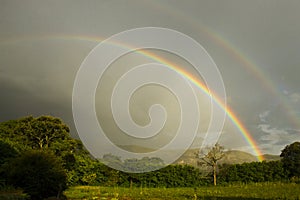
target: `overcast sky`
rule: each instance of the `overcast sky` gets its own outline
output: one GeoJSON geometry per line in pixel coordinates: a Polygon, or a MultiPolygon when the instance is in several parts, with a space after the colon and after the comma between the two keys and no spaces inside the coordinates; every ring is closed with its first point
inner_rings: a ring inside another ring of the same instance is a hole
{"type": "MultiPolygon", "coordinates": [[[[300,1],[259,0],[249,1],[232,0],[222,1],[213,0],[201,1],[197,0],[179,1],[116,1],[112,0],[84,1],[58,1],[54,0],[44,1],[0,0],[0,88],[1,92],[0,105],[0,122],[29,115],[51,115],[59,117],[71,126],[73,137],[77,135],[72,116],[72,88],[77,71],[86,56],[101,40],[119,32],[134,28],[151,26],[169,28],[179,31],[193,38],[205,48],[218,66],[224,81],[227,97],[227,102],[249,131],[263,153],[279,154],[284,146],[300,139],[300,59],[299,55],[300,49],[300,1]]],[[[227,149],[239,149],[254,153],[239,131],[230,121],[226,120],[220,141],[227,149]]],[[[144,115],[144,107],[150,103],[145,100],[145,94],[137,93],[135,99],[145,102],[132,107],[132,113],[139,117],[144,115]]],[[[161,97],[162,104],[177,104],[171,101],[172,97],[165,96],[160,91],[155,93],[161,97]]],[[[97,113],[100,119],[108,114],[100,104],[97,113]]],[[[104,93],[99,92],[98,99],[104,99],[108,97],[104,93]]],[[[174,117],[173,125],[178,123],[178,118],[174,117]]],[[[170,123],[167,131],[175,127],[170,123]]],[[[168,108],[177,114],[179,110],[168,108]]],[[[104,123],[110,127],[110,122],[104,123]]],[[[114,128],[107,127],[112,132],[114,128]]],[[[172,59],[172,55],[167,58],[172,59]]]]}

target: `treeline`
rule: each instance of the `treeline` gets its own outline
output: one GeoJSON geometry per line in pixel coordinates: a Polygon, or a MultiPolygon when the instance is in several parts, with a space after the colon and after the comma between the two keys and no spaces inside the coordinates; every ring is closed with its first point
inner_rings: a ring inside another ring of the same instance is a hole
{"type": "MultiPolygon", "coordinates": [[[[68,186],[81,185],[115,186],[134,187],[194,187],[207,185],[211,185],[213,180],[211,174],[207,174],[199,168],[186,165],[171,165],[158,170],[145,173],[126,173],[108,167],[101,162],[104,162],[114,167],[121,166],[130,169],[138,166],[137,171],[154,168],[163,164],[162,160],[158,158],[144,158],[140,160],[129,159],[124,161],[113,155],[105,155],[101,161],[92,158],[82,145],[81,141],[71,138],[69,127],[59,119],[49,116],[43,116],[35,118],[30,116],[21,119],[0,123],[0,188],[9,185],[20,188],[23,188],[26,193],[30,194],[32,199],[42,199],[49,196],[59,196],[68,186]],[[33,185],[42,181],[43,185],[33,185]]],[[[297,180],[300,175],[300,143],[296,142],[286,147],[283,151],[282,155],[283,159],[278,161],[245,163],[244,164],[226,165],[219,166],[218,171],[218,184],[226,184],[234,182],[242,182],[247,183],[251,182],[282,181],[297,180]]]]}
{"type": "Polygon", "coordinates": [[[265,162],[267,161],[259,162],[253,162],[249,163],[237,164],[232,165],[224,164],[220,167],[219,178],[219,182],[222,183],[243,182],[243,183],[258,182],[268,182],[287,181],[288,177],[286,171],[283,167],[283,163],[279,160],[280,161],[273,161],[265,162]]]}
{"type": "Polygon", "coordinates": [[[112,154],[105,154],[100,161],[110,167],[114,169],[116,169],[120,171],[131,172],[138,173],[152,171],[162,168],[165,166],[164,162],[161,158],[153,157],[144,157],[140,159],[136,158],[132,158],[123,160],[119,157],[112,154]]]}

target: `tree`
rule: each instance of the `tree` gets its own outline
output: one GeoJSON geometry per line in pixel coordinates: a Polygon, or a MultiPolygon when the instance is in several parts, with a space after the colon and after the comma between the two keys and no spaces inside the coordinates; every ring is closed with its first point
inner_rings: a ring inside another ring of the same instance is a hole
{"type": "Polygon", "coordinates": [[[281,155],[284,169],[286,170],[290,178],[293,177],[300,177],[300,142],[295,142],[291,144],[286,146],[282,151],[281,155]]]}
{"type": "Polygon", "coordinates": [[[74,139],[70,136],[70,129],[61,119],[50,116],[42,116],[35,118],[31,116],[15,120],[11,120],[6,122],[0,123],[0,136],[2,140],[9,144],[13,147],[20,153],[28,150],[37,149],[43,149],[52,151],[57,156],[61,157],[65,163],[63,163],[69,167],[74,161],[74,153],[81,154],[88,154],[86,150],[85,150],[81,141],[74,139]]]}
{"type": "Polygon", "coordinates": [[[49,147],[53,142],[59,139],[60,139],[64,140],[69,134],[69,127],[65,124],[58,118],[57,118],[50,116],[42,116],[35,118],[31,117],[27,117],[20,120],[14,131],[15,133],[19,133],[19,135],[23,135],[27,136],[27,137],[32,144],[33,148],[41,149],[45,148],[45,149],[49,147]]]}
{"type": "Polygon", "coordinates": [[[65,171],[57,158],[53,154],[48,151],[36,151],[32,151],[26,152],[22,155],[12,160],[7,164],[6,169],[7,179],[8,183],[16,187],[22,188],[26,193],[30,195],[31,199],[38,200],[53,196],[59,197],[66,188],[66,176],[65,171]]]}
{"type": "Polygon", "coordinates": [[[16,148],[21,151],[32,149],[46,149],[52,146],[55,142],[64,140],[71,139],[69,134],[70,130],[69,127],[58,118],[50,116],[42,116],[35,118],[30,116],[19,119],[7,121],[0,124],[0,134],[2,139],[8,140],[12,143],[17,143],[16,148]],[[26,148],[23,147],[25,144],[26,148]]]}
{"type": "MultiPolygon", "coordinates": [[[[61,119],[50,116],[41,116],[35,118],[31,116],[28,117],[23,117],[23,118],[0,123],[0,137],[2,141],[10,145],[19,155],[26,151],[37,150],[43,150],[52,152],[60,161],[64,168],[67,172],[68,176],[69,184],[77,184],[76,180],[83,179],[79,175],[74,181],[74,174],[75,168],[80,168],[82,163],[80,157],[89,162],[90,156],[86,150],[85,150],[81,141],[71,138],[69,132],[69,128],[61,119]]],[[[4,150],[0,152],[0,157],[3,156],[4,157],[8,155],[4,150]]],[[[0,146],[1,149],[1,143],[0,146]]]]}
{"type": "Polygon", "coordinates": [[[213,176],[213,180],[215,187],[217,183],[217,167],[218,161],[224,157],[224,147],[217,143],[212,147],[208,147],[205,149],[199,152],[200,153],[196,156],[201,160],[199,160],[198,165],[204,166],[202,165],[204,165],[208,166],[212,168],[213,176]],[[208,153],[205,153],[206,152],[208,153]]]}

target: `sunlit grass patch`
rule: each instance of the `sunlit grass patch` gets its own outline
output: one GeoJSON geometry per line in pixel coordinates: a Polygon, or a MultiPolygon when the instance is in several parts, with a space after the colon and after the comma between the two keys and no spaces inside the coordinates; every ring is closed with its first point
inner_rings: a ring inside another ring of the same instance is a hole
{"type": "Polygon", "coordinates": [[[84,199],[88,200],[93,199],[106,200],[147,200],[145,199],[159,200],[168,199],[177,200],[191,199],[189,200],[204,199],[249,199],[289,199],[300,200],[300,184],[290,183],[262,183],[244,184],[240,184],[233,184],[226,186],[219,186],[213,187],[213,186],[193,188],[148,188],[136,187],[132,188],[114,187],[85,186],[70,187],[65,193],[69,200],[78,200],[84,199]]]}

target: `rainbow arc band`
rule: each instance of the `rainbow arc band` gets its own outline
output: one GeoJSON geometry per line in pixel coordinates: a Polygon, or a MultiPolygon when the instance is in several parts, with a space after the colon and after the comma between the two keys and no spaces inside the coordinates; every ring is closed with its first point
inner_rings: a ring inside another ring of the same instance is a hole
{"type": "MultiPolygon", "coordinates": [[[[193,75],[182,69],[177,65],[154,54],[148,51],[139,50],[138,52],[143,55],[159,62],[168,66],[179,73],[187,78],[191,82],[207,95],[211,97],[216,104],[222,109],[223,109],[228,117],[234,125],[239,131],[245,140],[252,148],[257,157],[258,161],[263,161],[264,159],[263,155],[256,142],[250,133],[234,111],[229,106],[224,104],[222,100],[212,91],[209,90],[204,83],[193,75]]],[[[16,44],[20,42],[33,41],[50,40],[52,39],[67,40],[88,41],[93,43],[102,41],[107,38],[96,36],[66,35],[46,35],[44,36],[39,36],[19,38],[13,38],[9,40],[0,41],[0,45],[16,44]]],[[[211,31],[206,31],[207,35],[215,41],[221,46],[229,51],[233,54],[235,58],[249,67],[248,71],[252,71],[253,74],[257,74],[258,79],[261,81],[263,80],[263,76],[261,72],[249,61],[245,58],[239,53],[230,46],[228,42],[220,37],[213,34],[209,34],[207,33],[211,31]]],[[[271,83],[266,81],[266,86],[273,94],[278,92],[271,88],[271,83]]],[[[111,45],[115,45],[124,47],[124,45],[115,43],[111,45]]]]}
{"type": "Polygon", "coordinates": [[[168,66],[179,73],[184,76],[197,87],[208,96],[212,98],[215,103],[222,109],[224,110],[226,114],[232,122],[240,132],[249,145],[252,147],[258,159],[258,161],[263,161],[264,159],[263,155],[258,146],[256,142],[253,138],[250,133],[239,119],[232,109],[227,105],[225,105],[221,99],[212,91],[209,90],[204,83],[197,78],[192,74],[189,73],[173,63],[157,56],[154,54],[146,51],[140,50],[139,52],[146,56],[151,58],[168,66]]]}
{"type": "MultiPolygon", "coordinates": [[[[175,64],[165,59],[160,57],[155,54],[145,50],[140,50],[137,52],[145,56],[161,63],[164,64],[177,72],[185,77],[198,88],[207,95],[212,98],[213,101],[223,110],[224,110],[229,119],[230,119],[236,128],[238,129],[242,136],[245,140],[252,148],[257,157],[258,161],[263,161],[264,159],[263,155],[258,146],[256,142],[249,131],[247,129],[242,122],[234,112],[229,106],[224,104],[222,100],[212,91],[208,89],[204,83],[193,75],[184,70],[175,64]]],[[[106,38],[92,37],[73,37],[73,39],[76,39],[92,41],[97,41],[101,42],[101,41],[106,38]]],[[[112,45],[122,46],[123,48],[126,47],[124,44],[113,43],[112,45]]]]}

